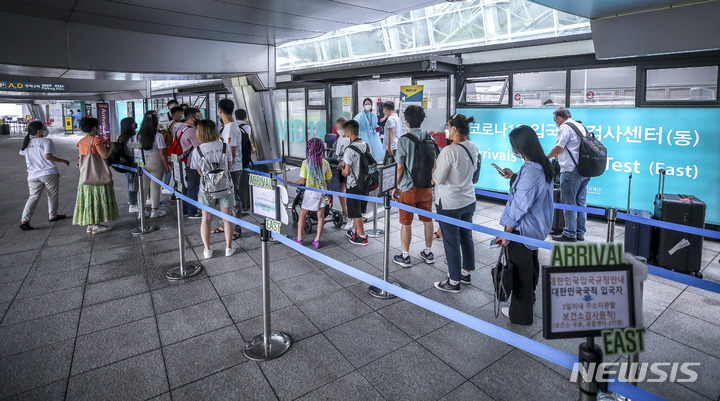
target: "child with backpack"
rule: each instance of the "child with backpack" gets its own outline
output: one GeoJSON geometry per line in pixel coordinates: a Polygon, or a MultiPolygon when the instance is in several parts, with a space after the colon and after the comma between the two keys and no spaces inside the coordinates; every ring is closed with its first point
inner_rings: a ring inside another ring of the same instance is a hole
{"type": "MultiPolygon", "coordinates": [[[[198,203],[214,208],[219,208],[224,214],[232,214],[232,208],[235,204],[234,189],[229,170],[232,156],[227,144],[220,141],[220,134],[214,122],[208,119],[199,121],[196,128],[197,139],[200,144],[191,160],[191,168],[198,171],[201,177],[198,198],[198,203]]],[[[210,226],[212,222],[212,214],[202,209],[201,235],[204,246],[203,258],[208,259],[213,255],[210,245],[210,226]]],[[[225,257],[232,256],[237,250],[232,246],[234,223],[223,219],[226,244],[225,257]]]]}
{"type": "MultiPolygon", "coordinates": [[[[359,138],[359,123],[354,120],[348,120],[343,126],[345,133],[350,137],[350,144],[344,152],[343,161],[337,166],[347,178],[347,193],[367,196],[373,186],[377,187],[378,172],[375,160],[372,156],[369,146],[359,138]]],[[[364,231],[362,216],[366,211],[368,201],[347,198],[347,212],[348,218],[353,220],[353,228],[348,229],[346,233],[351,244],[362,246],[368,245],[368,238],[364,231]]]]}
{"type": "MultiPolygon", "coordinates": [[[[298,185],[304,185],[309,188],[327,189],[327,184],[332,178],[332,174],[328,161],[324,160],[325,148],[324,143],[318,138],[312,138],[307,142],[306,153],[306,157],[301,166],[300,179],[293,184],[298,185]]],[[[303,243],[303,231],[306,217],[309,212],[317,212],[318,221],[316,237],[312,244],[316,249],[321,248],[320,239],[324,224],[324,211],[329,202],[328,195],[314,191],[306,190],[304,193],[300,215],[298,221],[298,234],[294,241],[302,245],[303,243]]]]}

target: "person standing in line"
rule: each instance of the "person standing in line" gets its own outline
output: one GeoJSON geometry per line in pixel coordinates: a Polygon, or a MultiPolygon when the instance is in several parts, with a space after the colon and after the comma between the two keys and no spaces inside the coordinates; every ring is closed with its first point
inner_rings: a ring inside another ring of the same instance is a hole
{"type": "MultiPolygon", "coordinates": [[[[403,204],[430,212],[432,208],[432,191],[431,178],[438,152],[433,140],[433,148],[432,159],[415,160],[415,153],[418,146],[429,146],[425,142],[428,136],[420,127],[425,118],[425,113],[422,107],[413,105],[405,109],[404,115],[406,123],[411,130],[398,143],[396,155],[397,169],[397,185],[393,192],[393,197],[403,204]],[[424,171],[423,177],[427,177],[427,181],[423,183],[414,181],[413,175],[419,171],[424,171]]],[[[401,226],[401,243],[402,253],[393,257],[393,262],[407,268],[412,266],[409,249],[412,238],[412,227],[413,213],[400,209],[399,214],[399,219],[401,226]]],[[[424,230],[425,248],[418,254],[428,264],[434,263],[434,255],[432,251],[433,233],[433,224],[431,218],[419,215],[419,219],[423,222],[424,230]]]]}
{"type": "MultiPolygon", "coordinates": [[[[84,184],[80,178],[78,188],[75,209],[73,215],[73,225],[87,225],[87,233],[98,234],[109,231],[113,228],[102,223],[117,220],[119,216],[112,179],[108,184],[94,185],[84,184]]],[[[107,159],[112,151],[113,144],[107,145],[107,141],[100,135],[99,119],[86,117],[80,120],[80,130],[86,134],[77,144],[79,151],[79,155],[88,155],[93,154],[98,155],[103,159],[107,159]]]]}
{"type": "MultiPolygon", "coordinates": [[[[133,155],[131,144],[136,133],[137,125],[133,117],[127,117],[121,120],[121,133],[118,138],[118,142],[125,147],[126,153],[130,155],[133,155]]],[[[127,182],[127,197],[129,208],[129,213],[139,213],[139,208],[137,202],[137,173],[127,171],[125,174],[127,182]]]]}
{"type": "Polygon", "coordinates": [[[67,167],[70,161],[54,156],[55,151],[54,142],[50,139],[45,137],[47,133],[46,127],[40,122],[30,122],[27,129],[28,133],[25,137],[19,154],[25,157],[28,176],[29,197],[25,205],[22,215],[20,226],[21,230],[30,230],[34,229],[29,223],[43,191],[47,189],[49,221],[53,222],[67,218],[64,214],[58,214],[59,172],[55,163],[64,163],[67,167]]]}
{"type": "Polygon", "coordinates": [[[358,113],[353,119],[359,123],[359,136],[362,141],[369,145],[373,156],[377,160],[381,160],[385,153],[382,141],[381,141],[377,131],[378,127],[378,116],[373,112],[372,105],[373,101],[369,98],[365,98],[363,101],[363,110],[358,113]]]}
{"type": "MultiPolygon", "coordinates": [[[[187,186],[183,188],[183,194],[193,200],[198,201],[198,193],[200,186],[200,177],[197,170],[190,167],[195,148],[199,145],[196,135],[196,126],[202,119],[202,114],[198,109],[192,108],[187,108],[184,113],[185,122],[178,132],[179,141],[183,152],[186,156],[186,173],[185,177],[187,186]]],[[[196,207],[185,201],[184,206],[184,215],[191,219],[199,219],[203,216],[196,207]]]]}
{"type": "Polygon", "coordinates": [[[385,151],[385,155],[383,160],[383,164],[391,163],[394,158],[394,154],[397,148],[399,138],[403,135],[402,128],[402,123],[398,115],[395,110],[395,106],[392,101],[383,102],[383,112],[386,117],[384,128],[383,145],[385,151]]]}
{"type": "MultiPolygon", "coordinates": [[[[360,166],[360,159],[363,153],[369,152],[369,146],[359,138],[359,123],[355,120],[350,120],[344,123],[343,129],[348,136],[349,134],[350,144],[344,153],[343,161],[338,164],[338,168],[347,179],[347,193],[351,194],[368,196],[368,192],[363,192],[358,185],[358,179],[361,175],[360,166]]],[[[349,238],[350,243],[355,245],[368,246],[368,236],[365,234],[362,216],[366,211],[367,205],[367,201],[363,201],[349,198],[347,200],[348,218],[353,220],[353,227],[347,230],[346,234],[349,238]]]]}
{"type": "MultiPolygon", "coordinates": [[[[306,159],[302,162],[299,180],[293,183],[295,185],[304,185],[308,188],[314,188],[327,190],[327,185],[332,178],[329,162],[324,159],[325,151],[324,142],[318,138],[312,138],[308,140],[306,148],[306,159]]],[[[317,230],[315,239],[311,244],[318,250],[321,246],[320,239],[325,222],[325,208],[330,203],[327,199],[327,195],[315,191],[305,190],[301,207],[301,211],[298,220],[298,233],[294,241],[299,244],[303,245],[303,231],[305,224],[305,219],[309,212],[316,212],[318,219],[317,230]]]]}
{"type": "MultiPolygon", "coordinates": [[[[336,120],[335,127],[339,137],[335,144],[335,152],[337,160],[339,161],[343,160],[344,152],[350,144],[349,134],[343,129],[344,125],[347,120],[346,118],[341,116],[336,120]]],[[[347,179],[344,175],[340,174],[339,177],[340,186],[339,191],[345,193],[347,188],[347,179]]],[[[343,197],[339,197],[339,200],[341,207],[343,217],[347,217],[347,198],[343,197]]],[[[350,229],[353,224],[352,220],[348,220],[344,230],[350,229]]]]}
{"type": "MultiPolygon", "coordinates": [[[[561,201],[564,204],[586,207],[587,188],[590,178],[581,176],[577,170],[577,164],[581,139],[580,135],[586,135],[587,131],[583,125],[572,119],[570,111],[564,107],[560,107],[553,112],[554,121],[559,128],[555,145],[547,155],[548,160],[556,156],[559,163],[561,172],[560,177],[561,201]],[[578,130],[577,133],[573,126],[578,130]]],[[[562,234],[552,236],[553,240],[561,242],[569,242],[584,241],[587,216],[586,212],[579,212],[563,210],[565,224],[562,234]]]]}
{"type": "MultiPolygon", "coordinates": [[[[170,109],[168,116],[170,116],[169,125],[160,132],[165,141],[166,149],[171,145],[175,133],[180,126],[182,126],[183,112],[182,108],[175,106],[170,109]]],[[[163,174],[162,181],[167,185],[171,185],[172,175],[172,171],[169,171],[163,174]]],[[[168,195],[172,193],[163,187],[162,193],[168,195]]]]}
{"type": "MultiPolygon", "coordinates": [[[[504,231],[544,241],[551,229],[554,209],[552,194],[553,167],[545,154],[535,131],[530,126],[520,125],[509,134],[509,140],[514,154],[525,162],[516,174],[508,168],[504,168],[501,174],[504,178],[510,179],[509,197],[499,223],[504,227],[504,231]]],[[[533,323],[533,306],[536,300],[535,293],[539,278],[539,263],[537,247],[532,246],[500,238],[500,245],[507,247],[509,263],[513,265],[513,285],[510,306],[501,308],[503,315],[509,318],[512,324],[529,325],[533,323]]]]}
{"type": "MultiPolygon", "coordinates": [[[[144,164],[144,169],[150,174],[159,179],[162,179],[163,174],[170,171],[169,165],[167,159],[167,152],[164,138],[158,131],[158,118],[154,114],[145,118],[141,124],[136,140],[143,154],[144,164]]],[[[143,174],[143,190],[144,188],[143,200],[147,197],[148,190],[150,192],[151,204],[151,209],[150,218],[156,218],[166,216],[166,211],[159,209],[161,190],[160,184],[150,178],[147,174],[143,174]]]]}
{"type": "MultiPolygon", "coordinates": [[[[200,143],[195,151],[190,166],[200,175],[205,175],[209,173],[208,166],[218,166],[227,172],[233,161],[227,145],[220,140],[220,134],[214,122],[206,119],[197,121],[197,139],[200,143]]],[[[232,209],[235,204],[235,196],[231,193],[218,199],[210,199],[206,197],[204,180],[200,180],[198,202],[212,208],[219,208],[222,213],[232,214],[232,209]]],[[[203,258],[208,259],[212,257],[212,251],[210,241],[210,229],[213,214],[202,209],[201,236],[204,246],[203,258]]],[[[236,250],[232,245],[232,234],[234,226],[232,222],[223,219],[226,244],[225,257],[232,256],[236,250]]]]}
{"type": "MultiPolygon", "coordinates": [[[[456,114],[449,119],[446,125],[446,134],[454,143],[443,148],[438,158],[433,176],[436,186],[436,209],[438,214],[472,223],[472,218],[476,208],[476,201],[475,190],[472,180],[473,174],[477,166],[477,158],[472,156],[478,153],[477,147],[469,140],[469,125],[475,122],[473,117],[468,118],[461,114],[456,114]]],[[[472,230],[440,221],[438,231],[443,230],[442,238],[447,260],[448,271],[448,279],[441,282],[435,282],[434,286],[439,290],[456,293],[460,291],[460,284],[471,284],[471,274],[475,267],[474,246],[472,230]]]]}
{"type": "Polygon", "coordinates": [[[252,161],[252,156],[256,151],[252,137],[252,128],[249,123],[247,110],[241,109],[237,109],[234,113],[239,128],[241,132],[242,140],[242,165],[243,169],[240,174],[240,189],[241,197],[240,202],[241,216],[246,216],[250,206],[249,172],[244,170],[244,169],[250,168],[252,161]]]}
{"type": "Polygon", "coordinates": [[[178,101],[176,99],[172,99],[167,102],[168,115],[168,119],[171,120],[173,119],[172,110],[174,107],[178,107],[179,105],[178,101]]]}
{"type": "MultiPolygon", "coordinates": [[[[242,213],[241,206],[241,177],[243,170],[243,160],[242,137],[241,132],[233,117],[234,103],[231,99],[225,99],[219,100],[218,109],[223,125],[221,132],[223,142],[227,144],[231,156],[230,173],[234,188],[235,201],[231,215],[237,218],[241,218],[242,213]]],[[[232,236],[233,240],[240,238],[241,232],[241,228],[238,226],[233,229],[232,236]]],[[[224,227],[218,227],[211,233],[224,233],[224,227]]]]}

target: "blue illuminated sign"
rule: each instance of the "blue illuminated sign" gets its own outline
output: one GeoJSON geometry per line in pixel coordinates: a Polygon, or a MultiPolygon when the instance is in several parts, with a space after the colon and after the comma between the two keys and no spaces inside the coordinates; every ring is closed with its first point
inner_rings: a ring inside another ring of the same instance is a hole
{"type": "Polygon", "coordinates": [[[0,90],[15,91],[33,91],[56,92],[61,92],[66,90],[65,84],[36,83],[23,82],[9,81],[0,81],[0,90]]]}
{"type": "MultiPolygon", "coordinates": [[[[602,142],[608,150],[608,161],[606,171],[602,176],[591,179],[588,188],[587,204],[626,209],[628,174],[633,173],[632,185],[631,208],[652,210],[658,187],[658,169],[667,170],[665,193],[694,195],[706,203],[706,223],[720,224],[720,128],[720,108],[630,108],[626,109],[571,109],[573,118],[582,121],[602,142]]],[[[487,109],[463,108],[456,111],[475,118],[476,124],[471,125],[470,138],[482,153],[484,164],[477,187],[507,193],[509,181],[499,176],[495,169],[486,167],[491,163],[517,171],[522,163],[512,153],[507,136],[514,127],[522,124],[531,126],[537,132],[546,154],[555,144],[557,128],[552,119],[552,109],[487,109]]]]}

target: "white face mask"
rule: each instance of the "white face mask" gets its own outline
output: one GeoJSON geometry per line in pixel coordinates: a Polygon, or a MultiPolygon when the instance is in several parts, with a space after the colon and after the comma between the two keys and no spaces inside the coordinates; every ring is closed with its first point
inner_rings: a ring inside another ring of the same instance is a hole
{"type": "Polygon", "coordinates": [[[451,135],[449,130],[447,129],[445,129],[445,134],[448,139],[450,136],[451,135]]]}
{"type": "Polygon", "coordinates": [[[372,106],[370,105],[364,105],[364,110],[366,111],[370,111],[372,110],[372,106]]]}
{"type": "Polygon", "coordinates": [[[338,135],[341,137],[345,136],[344,135],[344,131],[342,130],[337,130],[338,135]]]}

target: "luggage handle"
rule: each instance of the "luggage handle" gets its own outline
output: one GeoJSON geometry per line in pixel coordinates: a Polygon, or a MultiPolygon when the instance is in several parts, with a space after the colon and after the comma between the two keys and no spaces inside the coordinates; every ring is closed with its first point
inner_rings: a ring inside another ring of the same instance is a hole
{"type": "Polygon", "coordinates": [[[658,188],[658,193],[656,196],[657,199],[661,199],[664,192],[664,185],[666,169],[661,169],[657,172],[660,174],[658,188]]]}
{"type": "Polygon", "coordinates": [[[627,209],[627,213],[630,213],[630,203],[631,187],[632,173],[629,173],[628,179],[629,179],[628,188],[628,192],[627,209]]]}

